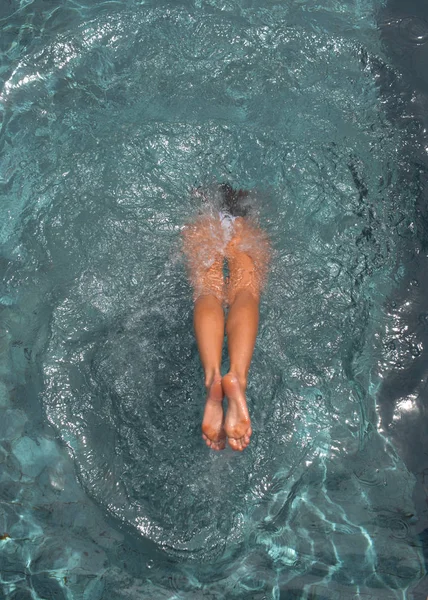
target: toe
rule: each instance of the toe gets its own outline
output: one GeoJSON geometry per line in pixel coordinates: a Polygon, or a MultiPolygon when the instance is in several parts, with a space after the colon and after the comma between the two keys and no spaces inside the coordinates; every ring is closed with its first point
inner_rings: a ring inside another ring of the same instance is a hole
{"type": "Polygon", "coordinates": [[[228,440],[230,447],[234,450],[239,450],[239,447],[238,440],[234,438],[228,438],[228,440]]]}
{"type": "Polygon", "coordinates": [[[225,439],[220,439],[218,442],[218,448],[219,450],[223,450],[225,447],[226,443],[225,439]]]}
{"type": "Polygon", "coordinates": [[[211,448],[218,451],[223,450],[225,446],[224,442],[219,441],[211,446],[211,448]]]}
{"type": "Polygon", "coordinates": [[[232,448],[237,451],[242,451],[243,449],[241,438],[231,438],[230,437],[229,442],[232,448]],[[230,443],[231,442],[233,442],[233,445],[230,443]]]}

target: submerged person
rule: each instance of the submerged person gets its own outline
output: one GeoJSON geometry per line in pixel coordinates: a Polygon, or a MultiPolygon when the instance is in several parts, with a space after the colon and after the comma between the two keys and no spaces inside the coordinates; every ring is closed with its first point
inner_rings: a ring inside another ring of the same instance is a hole
{"type": "Polygon", "coordinates": [[[187,258],[189,277],[194,290],[194,327],[200,357],[204,371],[207,394],[202,426],[203,437],[207,445],[214,450],[224,449],[227,441],[233,450],[241,451],[248,446],[252,430],[246,399],[247,379],[258,330],[260,294],[267,275],[270,247],[267,235],[258,225],[246,202],[248,191],[232,189],[227,183],[219,187],[221,198],[219,210],[207,211],[183,229],[183,249],[187,258]],[[226,330],[230,363],[229,372],[221,377],[222,350],[225,330],[225,307],[227,311],[226,330]],[[223,411],[223,400],[226,396],[228,403],[226,416],[223,411]],[[224,278],[224,264],[227,260],[229,276],[224,278]]]}

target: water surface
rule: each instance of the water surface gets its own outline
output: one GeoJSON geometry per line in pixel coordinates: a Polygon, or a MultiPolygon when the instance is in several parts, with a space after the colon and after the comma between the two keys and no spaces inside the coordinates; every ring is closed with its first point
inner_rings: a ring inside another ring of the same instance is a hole
{"type": "Polygon", "coordinates": [[[3,16],[1,113],[2,267],[4,271],[2,361],[4,531],[4,592],[7,598],[83,597],[87,600],[126,598],[402,598],[424,574],[423,558],[414,527],[417,517],[412,497],[415,480],[377,418],[377,393],[395,357],[388,335],[395,322],[389,301],[405,277],[405,256],[413,243],[412,214],[418,190],[408,152],[412,132],[395,124],[391,110],[399,88],[380,86],[389,75],[396,80],[377,27],[378,2],[331,2],[322,4],[253,2],[65,3],[54,7],[41,2],[23,3],[3,16]],[[199,436],[205,389],[192,330],[192,301],[179,248],[180,229],[195,209],[192,186],[224,181],[253,190],[274,249],[272,272],[261,306],[261,325],[247,392],[255,435],[244,454],[209,452],[199,436]]]}

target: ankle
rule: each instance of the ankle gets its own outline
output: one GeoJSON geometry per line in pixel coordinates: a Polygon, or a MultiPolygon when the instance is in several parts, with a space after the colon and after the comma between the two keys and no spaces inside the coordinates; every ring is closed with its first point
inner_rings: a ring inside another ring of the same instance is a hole
{"type": "Polygon", "coordinates": [[[208,391],[211,386],[212,384],[215,380],[221,380],[221,374],[219,370],[212,370],[214,371],[209,371],[205,372],[205,386],[208,391]]]}
{"type": "Polygon", "coordinates": [[[240,387],[242,391],[245,391],[247,386],[247,376],[246,374],[234,369],[231,367],[229,371],[229,375],[230,374],[237,378],[240,387]]]}

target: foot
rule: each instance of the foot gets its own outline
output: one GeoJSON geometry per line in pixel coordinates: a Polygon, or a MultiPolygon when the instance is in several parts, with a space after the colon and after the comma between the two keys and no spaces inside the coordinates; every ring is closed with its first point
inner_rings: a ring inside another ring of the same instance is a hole
{"type": "Polygon", "coordinates": [[[243,386],[241,386],[236,376],[231,372],[222,377],[222,384],[223,390],[228,400],[228,408],[225,420],[224,427],[225,432],[228,438],[228,442],[232,449],[239,451],[243,450],[248,446],[252,432],[250,418],[243,386]]]}
{"type": "Polygon", "coordinates": [[[221,450],[225,448],[226,440],[226,436],[224,428],[224,418],[222,402],[223,398],[222,380],[219,378],[214,380],[208,388],[208,391],[202,425],[202,436],[208,446],[214,450],[221,450]]]}

